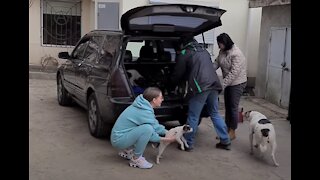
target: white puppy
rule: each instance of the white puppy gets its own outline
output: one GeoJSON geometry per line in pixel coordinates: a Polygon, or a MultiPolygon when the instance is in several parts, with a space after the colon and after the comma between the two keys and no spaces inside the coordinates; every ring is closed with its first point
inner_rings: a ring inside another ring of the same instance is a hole
{"type": "MultiPolygon", "coordinates": [[[[170,137],[175,136],[176,140],[180,145],[181,149],[184,150],[184,146],[189,147],[186,140],[183,135],[184,133],[188,133],[193,131],[193,129],[188,125],[184,125],[182,126],[178,126],[169,130],[166,134],[165,137],[170,137]]],[[[156,163],[159,164],[160,164],[159,159],[163,156],[161,156],[165,149],[170,143],[171,142],[165,142],[161,141],[158,147],[159,148],[157,157],[156,158],[156,163]]],[[[155,147],[153,144],[152,146],[155,148],[155,147]]]]}
{"type": "Polygon", "coordinates": [[[275,166],[279,166],[279,165],[276,161],[275,156],[275,152],[277,147],[276,140],[276,136],[274,127],[268,119],[267,121],[267,117],[261,113],[256,111],[248,111],[244,113],[244,120],[249,122],[250,136],[249,134],[250,146],[251,154],[253,154],[253,136],[255,139],[255,143],[254,147],[258,148],[258,146],[261,153],[265,153],[269,145],[271,146],[272,152],[271,150],[271,155],[273,162],[275,166]]]}

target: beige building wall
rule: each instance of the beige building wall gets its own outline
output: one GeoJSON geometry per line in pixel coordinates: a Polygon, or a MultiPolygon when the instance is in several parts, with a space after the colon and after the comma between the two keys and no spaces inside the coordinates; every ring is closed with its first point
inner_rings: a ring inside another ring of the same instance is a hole
{"type": "Polygon", "coordinates": [[[85,35],[88,32],[94,29],[94,26],[92,26],[92,24],[94,25],[94,23],[91,22],[94,17],[94,2],[91,0],[82,0],[81,7],[82,14],[81,15],[81,36],[85,35]]]}
{"type": "Polygon", "coordinates": [[[260,39],[261,16],[262,12],[262,8],[251,8],[249,9],[248,20],[248,26],[246,43],[246,51],[244,52],[246,57],[247,57],[248,83],[249,86],[255,86],[255,82],[257,74],[258,68],[259,45],[260,39]]]}

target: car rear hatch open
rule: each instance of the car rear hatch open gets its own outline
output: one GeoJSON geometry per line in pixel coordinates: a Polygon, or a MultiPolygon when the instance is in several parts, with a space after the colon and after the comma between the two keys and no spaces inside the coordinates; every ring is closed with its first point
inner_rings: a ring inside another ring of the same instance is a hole
{"type": "Polygon", "coordinates": [[[220,18],[222,14],[226,12],[225,10],[216,8],[196,5],[178,4],[167,4],[163,5],[155,5],[145,6],[134,8],[128,11],[122,15],[121,20],[121,27],[125,34],[130,35],[139,35],[162,36],[174,36],[191,35],[195,36],[209,30],[222,25],[220,18]]]}

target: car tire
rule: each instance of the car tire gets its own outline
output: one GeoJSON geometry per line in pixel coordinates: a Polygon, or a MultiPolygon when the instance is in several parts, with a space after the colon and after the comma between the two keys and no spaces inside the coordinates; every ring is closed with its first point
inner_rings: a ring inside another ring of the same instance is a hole
{"type": "Polygon", "coordinates": [[[68,106],[72,104],[72,99],[69,94],[67,90],[65,89],[63,84],[62,81],[61,76],[58,76],[57,83],[57,93],[58,103],[63,106],[68,106]]]}
{"type": "Polygon", "coordinates": [[[91,135],[97,138],[106,137],[108,128],[107,123],[104,122],[101,117],[100,112],[95,94],[93,93],[89,96],[88,101],[88,122],[89,130],[91,135]]]}

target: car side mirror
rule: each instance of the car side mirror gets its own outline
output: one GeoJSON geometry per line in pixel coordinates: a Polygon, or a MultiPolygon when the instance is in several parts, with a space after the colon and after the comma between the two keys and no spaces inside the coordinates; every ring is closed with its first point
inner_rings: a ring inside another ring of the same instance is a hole
{"type": "Polygon", "coordinates": [[[69,59],[70,57],[69,53],[67,52],[59,52],[58,57],[62,59],[69,59]]]}

